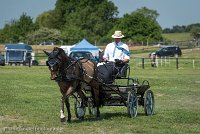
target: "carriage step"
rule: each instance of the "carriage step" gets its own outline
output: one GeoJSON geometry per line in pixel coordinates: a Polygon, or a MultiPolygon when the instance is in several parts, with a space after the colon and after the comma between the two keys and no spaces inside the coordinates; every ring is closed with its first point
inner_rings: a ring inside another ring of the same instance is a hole
{"type": "Polygon", "coordinates": [[[105,92],[115,93],[119,92],[122,93],[126,93],[132,90],[132,87],[127,87],[121,86],[119,87],[105,88],[104,89],[105,92]]]}
{"type": "Polygon", "coordinates": [[[104,101],[104,105],[107,106],[123,106],[126,101],[127,100],[119,96],[111,96],[113,97],[105,98],[104,101]]]}
{"type": "Polygon", "coordinates": [[[115,96],[109,95],[111,96],[105,96],[105,101],[108,100],[112,100],[121,101],[128,97],[128,95],[121,95],[124,97],[119,96],[115,96]]]}

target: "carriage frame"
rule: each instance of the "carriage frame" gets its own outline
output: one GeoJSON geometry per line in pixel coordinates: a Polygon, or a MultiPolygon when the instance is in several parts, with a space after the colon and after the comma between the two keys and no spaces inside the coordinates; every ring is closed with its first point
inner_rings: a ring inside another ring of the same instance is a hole
{"type": "MultiPolygon", "coordinates": [[[[103,88],[103,93],[104,91],[105,95],[103,99],[103,106],[123,106],[127,107],[127,110],[128,116],[132,118],[137,116],[138,112],[138,107],[141,106],[144,108],[144,112],[146,116],[152,116],[154,113],[155,105],[155,101],[153,92],[150,88],[150,83],[146,80],[142,81],[142,83],[139,82],[138,78],[134,78],[130,77],[130,68],[129,64],[126,68],[126,75],[121,77],[113,77],[114,79],[113,83],[109,84],[104,83],[100,81],[100,84],[103,88]],[[119,80],[126,81],[125,84],[119,84],[118,82],[119,80]]],[[[89,114],[96,114],[95,112],[95,108],[92,107],[94,103],[94,101],[92,98],[91,88],[88,85],[84,90],[84,94],[86,95],[88,102],[87,100],[87,105],[83,105],[81,98],[76,94],[74,96],[75,100],[74,101],[74,108],[76,117],[82,120],[84,118],[86,111],[87,108],[89,112],[89,114]]]]}

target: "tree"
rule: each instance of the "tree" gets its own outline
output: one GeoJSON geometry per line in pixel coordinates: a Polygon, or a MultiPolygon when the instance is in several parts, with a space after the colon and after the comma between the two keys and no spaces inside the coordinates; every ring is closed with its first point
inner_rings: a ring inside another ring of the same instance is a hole
{"type": "Polygon", "coordinates": [[[179,33],[186,32],[186,26],[182,25],[183,26],[175,25],[175,27],[174,25],[172,29],[168,28],[165,28],[163,31],[163,33],[179,33]]]}
{"type": "Polygon", "coordinates": [[[141,8],[136,10],[136,14],[137,13],[143,14],[145,18],[148,18],[152,20],[156,21],[156,20],[159,15],[159,14],[156,10],[148,9],[147,7],[143,7],[141,8]]]}
{"type": "Polygon", "coordinates": [[[33,22],[31,17],[26,15],[24,12],[20,17],[20,19],[18,20],[12,20],[7,24],[5,26],[1,32],[2,43],[3,42],[9,42],[11,43],[24,42],[26,39],[27,32],[28,33],[34,30],[35,28],[35,26],[33,22]]]}
{"type": "Polygon", "coordinates": [[[192,27],[192,29],[190,31],[191,34],[195,40],[197,45],[200,43],[200,27],[197,26],[195,27],[196,26],[192,27]]]}
{"type": "Polygon", "coordinates": [[[45,41],[51,41],[57,44],[59,43],[59,45],[61,41],[62,42],[61,36],[61,32],[59,30],[55,29],[51,29],[43,27],[44,28],[39,29],[36,31],[30,33],[26,36],[27,40],[28,42],[29,40],[29,44],[38,44],[45,41]]]}
{"type": "Polygon", "coordinates": [[[161,32],[161,28],[156,20],[156,18],[158,15],[158,13],[156,11],[148,9],[144,7],[140,9],[139,9],[134,12],[133,12],[130,14],[125,14],[122,19],[121,17],[118,21],[116,25],[113,29],[109,34],[108,36],[111,36],[111,32],[112,34],[114,30],[122,30],[126,35],[125,39],[139,42],[148,40],[149,41],[157,41],[162,39],[161,32]]]}
{"type": "Polygon", "coordinates": [[[70,42],[76,42],[86,37],[91,41],[93,42],[96,40],[98,40],[107,34],[107,33],[114,25],[116,15],[118,14],[117,9],[111,1],[103,0],[57,0],[56,5],[56,7],[53,14],[56,14],[52,20],[55,20],[55,23],[60,30],[62,31],[63,35],[65,41],[70,42]],[[73,40],[70,35],[74,35],[73,40]]]}
{"type": "Polygon", "coordinates": [[[200,27],[200,23],[193,23],[195,24],[191,24],[186,27],[186,32],[192,32],[190,31],[194,28],[192,27],[196,27],[193,29],[197,29],[195,28],[200,27]]]}
{"type": "Polygon", "coordinates": [[[26,40],[26,35],[30,32],[32,32],[35,28],[33,21],[31,17],[26,15],[24,12],[20,17],[19,21],[17,21],[16,28],[18,32],[17,31],[18,35],[19,41],[23,41],[22,42],[26,40]]]}
{"type": "Polygon", "coordinates": [[[52,21],[53,12],[51,9],[50,11],[44,12],[37,17],[35,23],[37,24],[39,28],[46,27],[51,28],[55,28],[55,25],[53,19],[52,21]]]}
{"type": "Polygon", "coordinates": [[[11,20],[10,22],[5,25],[2,31],[1,35],[2,35],[1,37],[3,42],[10,43],[15,42],[19,42],[19,39],[17,25],[17,21],[15,20],[11,20]]]}

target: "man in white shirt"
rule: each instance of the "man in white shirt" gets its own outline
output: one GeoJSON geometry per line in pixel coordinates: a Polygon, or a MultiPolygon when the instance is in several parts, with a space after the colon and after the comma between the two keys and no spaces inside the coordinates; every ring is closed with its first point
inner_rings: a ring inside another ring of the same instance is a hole
{"type": "Polygon", "coordinates": [[[121,32],[122,31],[115,31],[115,32],[112,36],[113,39],[114,37],[114,42],[108,44],[105,49],[104,51],[103,60],[106,63],[99,63],[98,66],[98,76],[103,83],[107,83],[108,84],[113,82],[115,78],[120,77],[126,77],[126,70],[128,65],[127,63],[129,62],[130,58],[129,48],[128,48],[127,44],[122,43],[121,40],[124,36],[121,32]]]}
{"type": "Polygon", "coordinates": [[[112,37],[114,40],[114,42],[108,44],[105,49],[103,57],[104,61],[119,62],[124,63],[128,63],[130,58],[130,56],[129,49],[127,44],[121,42],[121,40],[124,36],[121,31],[115,31],[115,32],[112,36],[112,37]]]}

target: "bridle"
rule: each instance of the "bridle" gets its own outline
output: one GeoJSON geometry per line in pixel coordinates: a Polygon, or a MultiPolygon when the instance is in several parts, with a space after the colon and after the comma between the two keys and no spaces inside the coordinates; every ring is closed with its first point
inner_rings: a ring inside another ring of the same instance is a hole
{"type": "Polygon", "coordinates": [[[71,58],[69,57],[68,56],[69,60],[66,62],[69,64],[63,63],[65,62],[61,59],[63,58],[59,56],[59,51],[54,51],[50,53],[47,62],[46,60],[46,65],[48,66],[50,71],[56,73],[56,79],[54,80],[59,81],[71,81],[77,79],[81,79],[75,75],[76,68],[75,70],[75,67],[77,63],[81,72],[82,72],[82,67],[80,63],[79,64],[79,60],[73,62],[71,58]]]}
{"type": "Polygon", "coordinates": [[[83,62],[82,59],[84,59],[85,58],[75,60],[75,61],[71,58],[70,57],[66,57],[67,59],[65,60],[58,54],[62,51],[56,50],[49,53],[48,58],[47,62],[46,60],[46,65],[48,66],[50,71],[54,74],[55,78],[51,79],[54,80],[58,81],[56,82],[63,81],[70,81],[77,80],[84,81],[83,79],[84,75],[88,76],[89,78],[93,79],[93,77],[88,75],[84,68],[83,69],[82,63],[84,63],[88,61],[89,59],[83,62]],[[78,75],[75,74],[77,73],[76,71],[79,71],[80,74],[78,75]],[[76,68],[78,65],[78,70],[76,68]]]}

